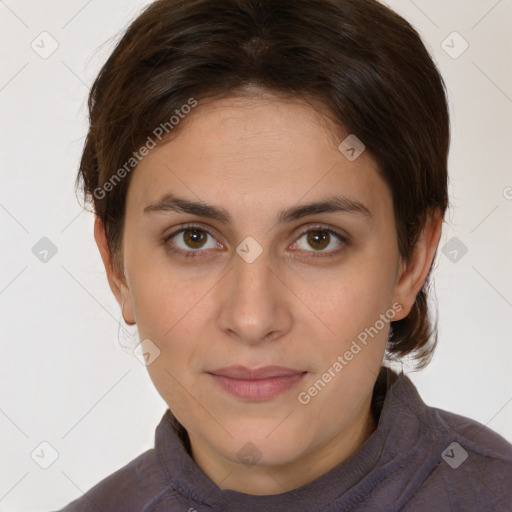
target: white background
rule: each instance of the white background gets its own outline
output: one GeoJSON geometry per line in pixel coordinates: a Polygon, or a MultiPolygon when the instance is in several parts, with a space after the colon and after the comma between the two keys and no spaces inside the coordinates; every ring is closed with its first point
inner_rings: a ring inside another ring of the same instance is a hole
{"type": "MultiPolygon", "coordinates": [[[[128,341],[119,336],[120,310],[108,287],[93,235],[93,215],[82,211],[72,189],[86,130],[86,99],[89,86],[112,49],[114,38],[147,2],[140,0],[0,0],[0,170],[1,271],[0,276],[1,353],[0,388],[0,511],[55,510],[85,492],[98,481],[152,446],[154,430],[166,407],[151,384],[145,369],[133,356],[128,341]],[[47,470],[41,469],[29,456],[43,440],[51,444],[60,456],[47,470]],[[59,43],[56,51],[44,60],[30,46],[45,30],[59,43]],[[57,246],[58,253],[45,264],[32,253],[32,247],[45,235],[57,246]]],[[[452,204],[437,256],[435,286],[439,309],[439,344],[433,361],[423,372],[409,374],[427,404],[474,418],[512,441],[512,347],[510,331],[512,314],[512,187],[511,156],[512,126],[511,0],[445,1],[441,0],[395,0],[387,2],[418,29],[440,68],[449,91],[452,120],[452,141],[450,161],[450,198],[452,204]],[[467,253],[454,264],[441,250],[455,236],[467,247],[467,253]],[[449,57],[440,44],[452,46],[451,53],[460,51],[463,41],[449,34],[456,30],[470,46],[459,58],[449,57]]]]}

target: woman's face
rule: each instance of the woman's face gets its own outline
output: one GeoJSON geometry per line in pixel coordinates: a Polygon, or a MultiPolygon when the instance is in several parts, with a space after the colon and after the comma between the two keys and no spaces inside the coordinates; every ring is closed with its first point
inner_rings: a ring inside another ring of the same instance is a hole
{"type": "Polygon", "coordinates": [[[110,280],[127,320],[135,321],[149,357],[148,371],[157,389],[190,436],[194,459],[219,486],[256,494],[274,494],[298,486],[327,471],[355,451],[375,428],[370,412],[372,390],[383,359],[390,321],[406,317],[430,265],[410,276],[399,260],[391,193],[368,153],[342,152],[337,146],[349,133],[335,137],[336,129],[321,113],[305,102],[234,97],[198,105],[188,116],[172,141],[151,150],[134,172],[127,197],[123,244],[125,281],[110,280]],[[261,374],[242,371],[279,366],[261,374]]]}

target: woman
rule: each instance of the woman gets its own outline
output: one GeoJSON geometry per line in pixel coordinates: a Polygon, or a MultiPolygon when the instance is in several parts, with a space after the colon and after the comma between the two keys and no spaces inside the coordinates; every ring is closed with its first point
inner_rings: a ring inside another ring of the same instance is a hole
{"type": "Polygon", "coordinates": [[[127,324],[136,325],[141,341],[139,349],[154,385],[169,407],[156,432],[155,447],[112,475],[63,510],[143,511],[222,510],[294,511],[339,510],[375,511],[512,510],[512,446],[499,435],[472,420],[424,405],[410,379],[389,369],[389,361],[413,356],[420,368],[428,363],[437,339],[427,308],[427,288],[447,206],[448,111],[442,79],[415,30],[394,12],[374,0],[191,0],[160,0],[152,4],[132,23],[96,79],[89,98],[90,126],[77,179],[96,214],[95,236],[111,287],[127,324]]]}

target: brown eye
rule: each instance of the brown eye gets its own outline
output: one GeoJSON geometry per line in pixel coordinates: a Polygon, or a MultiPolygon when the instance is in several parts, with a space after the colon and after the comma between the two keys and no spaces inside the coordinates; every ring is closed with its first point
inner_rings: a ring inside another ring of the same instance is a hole
{"type": "Polygon", "coordinates": [[[304,232],[295,243],[296,247],[302,251],[311,253],[312,257],[316,253],[321,253],[318,255],[333,255],[337,253],[342,249],[344,245],[349,245],[345,237],[331,229],[317,227],[304,232]]]}
{"type": "Polygon", "coordinates": [[[219,248],[220,244],[216,240],[210,233],[203,229],[196,227],[185,227],[173,233],[164,239],[164,242],[167,246],[169,250],[193,256],[196,252],[198,253],[207,252],[202,250],[219,248]]]}

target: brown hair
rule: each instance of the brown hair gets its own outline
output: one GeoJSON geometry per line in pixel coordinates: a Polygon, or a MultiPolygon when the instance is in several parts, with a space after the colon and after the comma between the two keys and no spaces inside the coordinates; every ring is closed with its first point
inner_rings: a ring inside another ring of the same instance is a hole
{"type": "MultiPolygon", "coordinates": [[[[181,126],[171,118],[183,118],[184,106],[209,98],[228,96],[249,87],[289,97],[310,98],[320,103],[341,126],[361,139],[379,166],[379,171],[392,191],[399,251],[407,262],[429,215],[437,208],[444,214],[448,206],[447,181],[447,161],[449,145],[449,117],[443,81],[417,32],[401,16],[374,0],[159,0],[148,6],[128,28],[96,78],[89,97],[90,124],[76,181],[77,191],[82,181],[85,201],[93,204],[94,211],[103,223],[115,267],[122,272],[122,237],[127,189],[142,148],[163,133],[173,134],[181,126]]],[[[432,327],[427,304],[427,280],[407,318],[390,323],[392,328],[387,350],[390,359],[414,354],[421,367],[427,365],[437,341],[437,327],[432,327]]]]}

